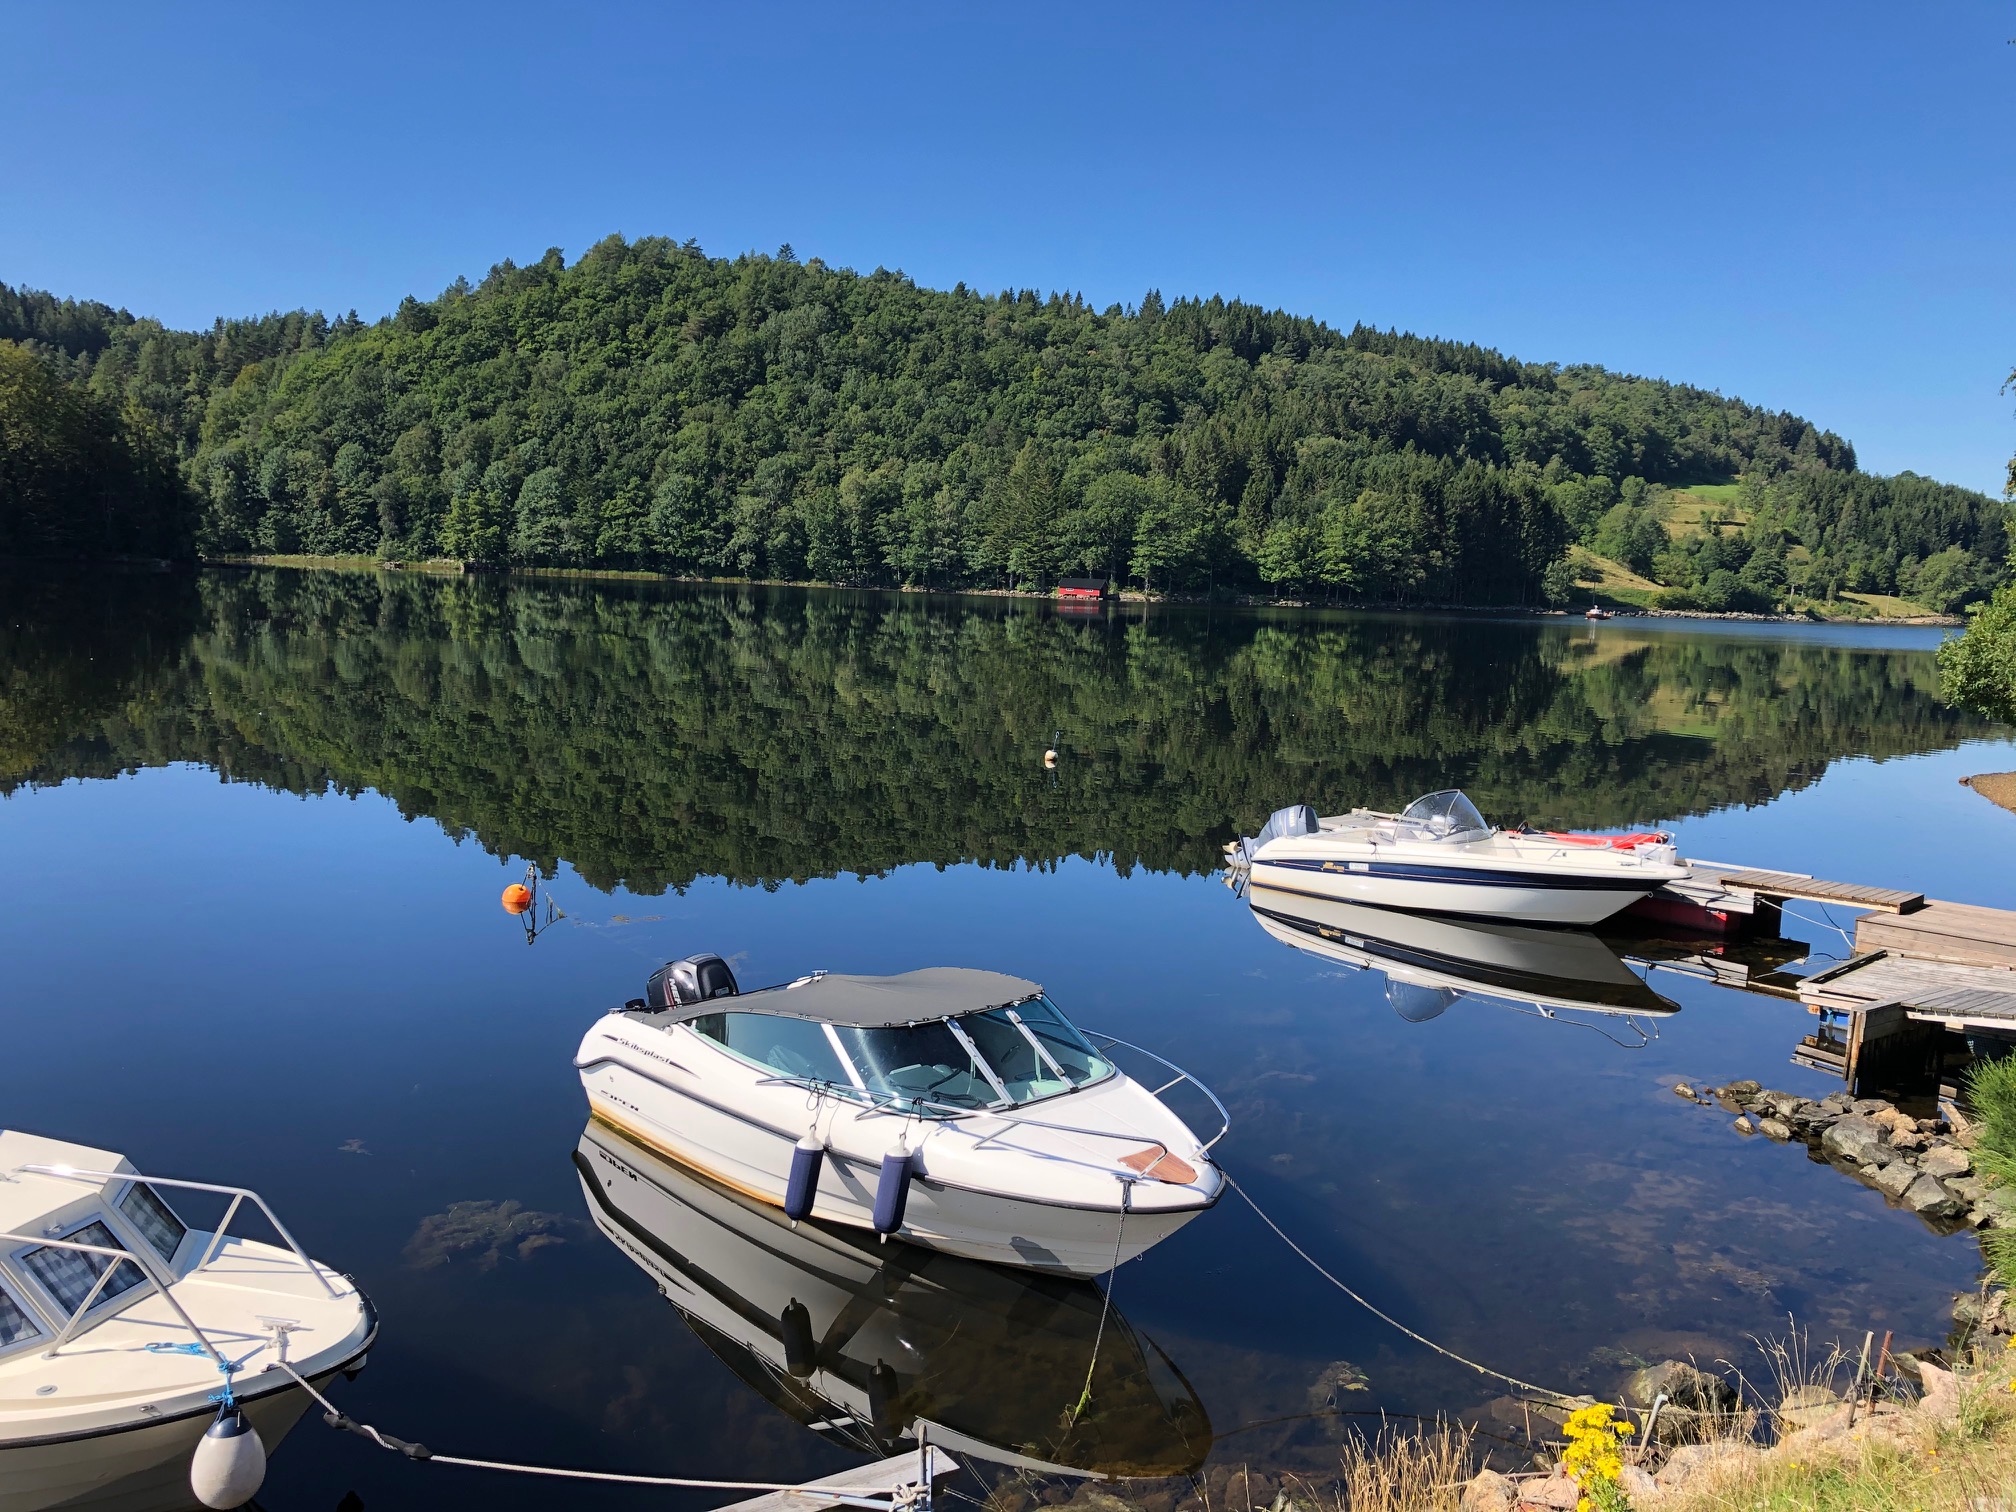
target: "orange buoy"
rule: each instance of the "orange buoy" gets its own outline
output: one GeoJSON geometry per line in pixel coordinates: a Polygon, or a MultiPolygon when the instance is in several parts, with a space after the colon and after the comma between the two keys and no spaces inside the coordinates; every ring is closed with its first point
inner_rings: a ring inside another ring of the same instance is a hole
{"type": "Polygon", "coordinates": [[[523,884],[513,883],[504,888],[501,895],[501,903],[506,912],[515,916],[523,914],[532,907],[534,900],[531,890],[523,884]]]}

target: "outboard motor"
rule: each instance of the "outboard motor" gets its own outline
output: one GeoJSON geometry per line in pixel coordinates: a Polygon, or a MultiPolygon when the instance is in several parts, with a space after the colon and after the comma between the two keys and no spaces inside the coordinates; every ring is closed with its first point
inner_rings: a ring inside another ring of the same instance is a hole
{"type": "Polygon", "coordinates": [[[1271,841],[1284,836],[1298,836],[1319,833],[1319,823],[1315,810],[1309,804],[1298,804],[1282,808],[1274,812],[1258,834],[1240,841],[1240,857],[1245,863],[1250,864],[1258,850],[1271,841]]]}
{"type": "Polygon", "coordinates": [[[720,956],[707,954],[668,963],[651,974],[647,981],[645,1001],[647,1009],[655,1011],[688,1006],[716,998],[737,995],[740,989],[732,972],[720,956]]]}

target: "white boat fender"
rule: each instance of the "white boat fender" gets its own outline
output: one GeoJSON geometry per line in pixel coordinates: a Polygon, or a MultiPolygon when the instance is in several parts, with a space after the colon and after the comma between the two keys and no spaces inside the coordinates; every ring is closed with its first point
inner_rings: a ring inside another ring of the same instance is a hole
{"type": "Polygon", "coordinates": [[[266,1454],[260,1437],[236,1404],[227,1401],[195,1448],[190,1467],[190,1485],[198,1501],[211,1509],[235,1509],[249,1502],[262,1486],[266,1467],[266,1454]]]}
{"type": "Polygon", "coordinates": [[[796,1379],[807,1380],[816,1372],[817,1350],[813,1334],[809,1309],[794,1296],[780,1315],[780,1331],[787,1372],[796,1379]]]}
{"type": "Polygon", "coordinates": [[[824,1147],[809,1131],[796,1142],[792,1155],[783,1207],[786,1214],[794,1224],[810,1215],[816,1200],[823,1162],[824,1147]]]}
{"type": "Polygon", "coordinates": [[[905,1144],[899,1141],[897,1147],[885,1154],[881,1164],[873,1213],[873,1225],[876,1231],[885,1236],[895,1232],[902,1226],[906,1208],[913,1158],[905,1144]]]}

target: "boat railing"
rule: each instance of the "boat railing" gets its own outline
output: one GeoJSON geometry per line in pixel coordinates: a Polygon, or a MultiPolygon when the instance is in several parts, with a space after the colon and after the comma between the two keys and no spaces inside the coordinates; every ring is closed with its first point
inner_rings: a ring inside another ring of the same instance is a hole
{"type": "MultiPolygon", "coordinates": [[[[81,1323],[94,1306],[122,1262],[130,1260],[165,1299],[207,1355],[227,1374],[233,1366],[194,1320],[172,1290],[173,1278],[147,1257],[130,1249],[12,1233],[0,1233],[0,1243],[20,1243],[99,1256],[113,1261],[100,1272],[92,1288],[74,1310],[41,1358],[54,1358],[60,1349],[79,1332],[81,1323]]],[[[33,1172],[35,1167],[22,1167],[33,1172]]]]}
{"type": "Polygon", "coordinates": [[[157,1177],[134,1172],[89,1170],[63,1165],[30,1164],[19,1167],[18,1172],[97,1182],[119,1181],[209,1193],[232,1198],[197,1263],[188,1272],[192,1275],[204,1269],[215,1257],[244,1203],[254,1204],[306,1272],[310,1273],[331,1299],[338,1295],[323,1267],[312,1260],[263,1197],[251,1189],[173,1178],[157,1177]]]}
{"type": "MultiPolygon", "coordinates": [[[[1140,1143],[1140,1134],[1066,1124],[1035,1115],[1034,1110],[1050,1099],[1031,1104],[995,1103],[978,1106],[940,1103],[927,1098],[900,1093],[847,1086],[789,1074],[761,1078],[761,1085],[801,1086],[812,1092],[861,1105],[857,1118],[883,1113],[934,1114],[950,1119],[984,1117],[1133,1144],[1140,1143]]],[[[1199,1146],[1206,1153],[1229,1132],[1230,1116],[1221,1101],[1201,1081],[1158,1054],[1114,1036],[1082,1030],[1106,1049],[1116,1045],[1138,1052],[1177,1074],[1150,1092],[1154,1097],[1187,1080],[1210,1101],[1222,1120],[1218,1132],[1199,1146]]]]}
{"type": "Polygon", "coordinates": [[[1222,1101],[1200,1080],[1163,1056],[1138,1045],[1103,1032],[1084,1031],[1092,1040],[1105,1042],[1102,1048],[1119,1046],[1148,1057],[1175,1074],[1170,1080],[1150,1092],[1159,1099],[1162,1093],[1184,1082],[1188,1082],[1206,1097],[1221,1118],[1221,1126],[1217,1133],[1202,1144],[1201,1149],[1207,1152],[1229,1132],[1230,1116],[1222,1101]]]}

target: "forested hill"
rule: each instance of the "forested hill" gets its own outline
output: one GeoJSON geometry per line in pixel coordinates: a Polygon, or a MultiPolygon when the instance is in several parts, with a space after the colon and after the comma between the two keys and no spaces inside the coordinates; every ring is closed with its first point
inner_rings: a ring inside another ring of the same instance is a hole
{"type": "Polygon", "coordinates": [[[1320,322],[1216,298],[1094,310],[1076,295],[922,290],[899,273],[854,274],[790,255],[708,259],[693,244],[608,238],[569,267],[556,249],[528,268],[507,264],[375,324],[290,313],[181,334],[110,308],[0,287],[0,339],[21,343],[85,389],[152,415],[178,446],[204,552],[365,553],[870,583],[1022,585],[1093,571],[1167,590],[1258,589],[1383,601],[1532,602],[1571,588],[1558,565],[1569,542],[1622,533],[1643,544],[1660,486],[1748,479],[1769,506],[1752,510],[1759,538],[1695,564],[1702,579],[1762,561],[1787,593],[1809,572],[1881,593],[1916,582],[1920,563],[1951,549],[1965,560],[1937,581],[1982,591],[2005,571],[2007,509],[1983,495],[1918,479],[1859,475],[1848,443],[1803,420],[1688,387],[1579,367],[1528,364],[1474,346],[1320,322]]]}

